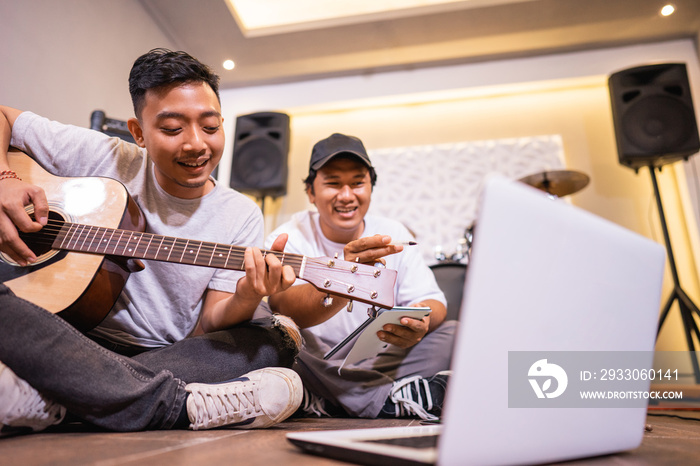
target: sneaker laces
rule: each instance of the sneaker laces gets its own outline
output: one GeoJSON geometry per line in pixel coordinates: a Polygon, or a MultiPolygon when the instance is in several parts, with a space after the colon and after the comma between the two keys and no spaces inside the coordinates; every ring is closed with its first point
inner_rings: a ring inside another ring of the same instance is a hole
{"type": "MultiPolygon", "coordinates": [[[[14,387],[15,391],[13,395],[14,402],[2,420],[3,425],[14,426],[29,427],[33,430],[42,430],[51,425],[59,424],[65,416],[67,410],[61,405],[47,399],[25,381],[17,377],[12,371],[5,375],[14,377],[14,387]]],[[[0,367],[0,373],[4,371],[11,371],[6,367],[0,367]]],[[[3,403],[8,401],[3,400],[3,403]]]]}
{"type": "Polygon", "coordinates": [[[396,417],[404,417],[409,414],[415,415],[424,420],[433,421],[440,419],[438,417],[427,412],[433,408],[432,396],[429,385],[428,380],[420,376],[413,376],[394,382],[389,395],[390,400],[395,404],[395,413],[396,417]],[[425,401],[421,394],[425,393],[425,401]],[[421,392],[421,385],[424,390],[421,392]]]}
{"type": "Polygon", "coordinates": [[[196,409],[195,419],[192,423],[194,429],[216,427],[244,421],[262,412],[262,408],[259,403],[257,385],[251,381],[247,383],[242,383],[227,385],[201,385],[195,390],[189,391],[196,409]]]}
{"type": "Polygon", "coordinates": [[[325,410],[325,400],[322,398],[312,393],[304,387],[304,390],[302,408],[303,412],[308,415],[314,415],[318,417],[332,417],[325,410]]]}

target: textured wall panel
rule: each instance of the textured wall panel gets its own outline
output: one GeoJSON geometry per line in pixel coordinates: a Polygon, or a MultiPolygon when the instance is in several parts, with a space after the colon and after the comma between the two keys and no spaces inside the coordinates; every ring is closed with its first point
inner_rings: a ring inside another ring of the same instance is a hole
{"type": "Polygon", "coordinates": [[[559,135],[550,135],[522,138],[491,140],[370,150],[370,157],[377,170],[378,181],[373,194],[370,212],[387,216],[400,221],[414,232],[428,263],[433,263],[435,247],[439,246],[450,256],[454,251],[465,230],[476,220],[476,211],[481,182],[487,174],[496,172],[513,179],[547,170],[564,169],[563,143],[559,135]]]}

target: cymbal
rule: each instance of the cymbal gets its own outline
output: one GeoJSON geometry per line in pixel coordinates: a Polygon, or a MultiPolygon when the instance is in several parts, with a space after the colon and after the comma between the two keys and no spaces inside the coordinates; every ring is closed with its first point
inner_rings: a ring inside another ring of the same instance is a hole
{"type": "Polygon", "coordinates": [[[555,170],[551,171],[546,171],[530,175],[519,179],[519,181],[558,197],[561,197],[575,193],[582,189],[588,184],[590,180],[589,176],[581,172],[570,170],[555,170]]]}

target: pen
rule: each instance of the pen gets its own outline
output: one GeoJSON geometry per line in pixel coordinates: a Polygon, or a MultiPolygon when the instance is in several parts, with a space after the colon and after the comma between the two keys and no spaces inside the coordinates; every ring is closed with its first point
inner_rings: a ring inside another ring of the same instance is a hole
{"type": "Polygon", "coordinates": [[[415,241],[393,241],[387,244],[391,246],[402,245],[407,245],[411,246],[419,244],[415,241]]]}

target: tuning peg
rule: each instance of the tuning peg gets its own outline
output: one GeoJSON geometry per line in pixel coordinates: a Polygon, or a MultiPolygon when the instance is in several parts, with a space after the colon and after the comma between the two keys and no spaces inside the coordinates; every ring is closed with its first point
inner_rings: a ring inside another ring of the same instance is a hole
{"type": "Polygon", "coordinates": [[[376,318],[378,314],[378,311],[376,307],[374,306],[373,306],[367,310],[367,313],[370,318],[376,318]]]}
{"type": "Polygon", "coordinates": [[[322,300],[322,306],[327,308],[331,306],[333,302],[333,299],[330,294],[326,294],[326,295],[322,300]]]}
{"type": "Polygon", "coordinates": [[[352,300],[351,299],[348,303],[346,308],[347,312],[352,312],[353,308],[353,304],[354,304],[352,300]]]}

